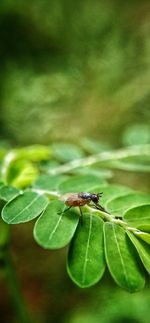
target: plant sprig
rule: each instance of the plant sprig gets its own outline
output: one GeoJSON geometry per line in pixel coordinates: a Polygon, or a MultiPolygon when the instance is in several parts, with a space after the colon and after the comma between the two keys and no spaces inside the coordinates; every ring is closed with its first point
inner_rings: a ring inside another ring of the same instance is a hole
{"type": "MultiPolygon", "coordinates": [[[[67,263],[67,270],[70,277],[78,286],[83,288],[92,286],[101,279],[107,265],[111,275],[117,284],[131,292],[135,292],[143,288],[145,282],[144,267],[149,274],[150,271],[150,195],[135,191],[127,187],[115,184],[113,185],[108,183],[107,172],[102,169],[104,160],[109,168],[112,161],[119,160],[128,156],[136,156],[141,154],[148,155],[148,145],[144,146],[141,151],[141,147],[131,148],[110,152],[103,152],[93,156],[82,157],[75,161],[70,161],[71,155],[69,152],[69,162],[56,166],[51,163],[53,159],[53,151],[48,147],[34,146],[15,150],[5,155],[2,162],[0,193],[2,219],[9,224],[17,224],[27,222],[35,219],[33,234],[35,240],[42,247],[48,249],[56,249],[66,247],[69,243],[69,249],[67,263]],[[103,212],[94,208],[89,205],[83,206],[83,221],[81,222],[78,208],[74,208],[64,213],[63,212],[65,206],[61,199],[61,195],[73,192],[92,192],[94,193],[103,192],[103,196],[100,201],[101,205],[108,212],[103,212]],[[75,169],[85,169],[87,166],[99,163],[94,173],[88,169],[88,173],[82,172],[75,172],[75,169]]],[[[65,162],[67,159],[67,151],[65,145],[65,162]]],[[[59,155],[62,156],[64,147],[59,155]]]]}

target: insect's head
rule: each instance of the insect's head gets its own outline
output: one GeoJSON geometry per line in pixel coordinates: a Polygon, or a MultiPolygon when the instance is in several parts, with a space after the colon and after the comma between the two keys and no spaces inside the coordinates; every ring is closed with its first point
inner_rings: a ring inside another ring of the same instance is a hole
{"type": "Polygon", "coordinates": [[[96,193],[98,194],[94,193],[91,193],[91,199],[93,202],[97,204],[99,200],[99,199],[102,195],[102,193],[96,193]]]}

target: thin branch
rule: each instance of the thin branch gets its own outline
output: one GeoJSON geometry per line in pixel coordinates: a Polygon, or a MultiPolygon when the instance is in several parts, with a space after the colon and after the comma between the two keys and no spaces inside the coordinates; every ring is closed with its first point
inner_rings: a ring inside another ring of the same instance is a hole
{"type": "Polygon", "coordinates": [[[150,145],[137,145],[139,146],[134,146],[116,150],[114,151],[102,152],[85,158],[74,160],[65,164],[49,170],[49,174],[54,175],[65,173],[69,172],[79,167],[84,167],[89,166],[95,164],[99,162],[106,162],[115,160],[119,160],[128,157],[145,155],[143,156],[149,156],[150,154],[150,145]]]}

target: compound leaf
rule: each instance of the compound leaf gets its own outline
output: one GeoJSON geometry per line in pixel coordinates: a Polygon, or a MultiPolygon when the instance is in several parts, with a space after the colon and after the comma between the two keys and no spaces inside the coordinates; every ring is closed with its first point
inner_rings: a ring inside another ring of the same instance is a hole
{"type": "Polygon", "coordinates": [[[22,194],[19,195],[5,205],[2,211],[2,217],[4,221],[10,224],[15,224],[29,221],[33,219],[39,215],[45,208],[48,203],[48,199],[44,196],[31,191],[27,191],[22,194]]]}
{"type": "Polygon", "coordinates": [[[76,229],[79,220],[79,216],[75,211],[71,210],[64,213],[63,212],[64,207],[64,203],[60,201],[52,201],[47,207],[37,221],[34,228],[34,237],[37,243],[43,247],[46,248],[52,249],[56,249],[61,248],[67,245],[70,241],[76,229]]]}
{"type": "Polygon", "coordinates": [[[83,224],[81,221],[79,224],[70,246],[69,250],[68,259],[67,269],[70,277],[77,285],[83,288],[91,286],[98,282],[102,276],[104,272],[105,268],[104,249],[103,242],[103,222],[98,216],[90,214],[84,214],[83,219],[83,224]]]}
{"type": "Polygon", "coordinates": [[[121,287],[126,289],[131,292],[137,291],[143,288],[145,281],[144,276],[139,264],[139,260],[138,255],[129,238],[123,228],[116,224],[106,222],[104,226],[104,235],[105,251],[106,261],[110,272],[116,283],[121,287]]]}

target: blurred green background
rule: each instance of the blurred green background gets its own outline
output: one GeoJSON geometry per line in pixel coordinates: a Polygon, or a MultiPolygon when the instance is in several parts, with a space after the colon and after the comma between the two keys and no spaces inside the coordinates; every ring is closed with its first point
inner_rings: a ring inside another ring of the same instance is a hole
{"type": "MultiPolygon", "coordinates": [[[[22,0],[1,0],[0,5],[0,138],[0,144],[21,145],[36,143],[48,144],[58,141],[73,142],[79,144],[82,138],[90,138],[117,147],[131,143],[150,143],[150,130],[149,126],[150,114],[149,106],[150,98],[149,86],[150,68],[150,0],[104,0],[50,0],[34,0],[30,1],[22,0]]],[[[28,306],[37,323],[61,322],[66,323],[120,323],[124,322],[143,323],[149,323],[150,292],[148,288],[138,294],[131,295],[115,286],[107,273],[102,281],[96,286],[87,290],[81,290],[73,285],[70,281],[65,271],[65,257],[66,251],[49,252],[41,249],[33,242],[31,225],[27,224],[23,226],[16,226],[12,235],[13,245],[12,250],[17,271],[28,306]]],[[[5,283],[2,279],[0,285],[0,309],[2,322],[16,322],[5,283]]],[[[145,177],[131,174],[130,179],[131,186],[143,188],[146,184],[145,177]]],[[[116,176],[116,181],[120,182],[120,172],[116,176]]]]}

